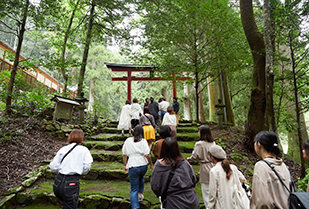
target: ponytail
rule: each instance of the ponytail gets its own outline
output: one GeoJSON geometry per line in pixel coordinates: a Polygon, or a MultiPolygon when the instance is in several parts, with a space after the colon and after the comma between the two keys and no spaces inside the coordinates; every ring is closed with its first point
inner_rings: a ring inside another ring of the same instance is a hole
{"type": "Polygon", "coordinates": [[[232,174],[232,170],[230,166],[230,163],[226,160],[224,159],[221,164],[221,165],[223,169],[226,173],[226,177],[228,181],[229,180],[232,174]]]}
{"type": "Polygon", "coordinates": [[[226,177],[228,181],[232,175],[232,173],[233,173],[231,168],[230,165],[230,164],[227,160],[223,159],[219,159],[213,156],[212,157],[219,162],[221,162],[221,165],[226,174],[226,177]]]}

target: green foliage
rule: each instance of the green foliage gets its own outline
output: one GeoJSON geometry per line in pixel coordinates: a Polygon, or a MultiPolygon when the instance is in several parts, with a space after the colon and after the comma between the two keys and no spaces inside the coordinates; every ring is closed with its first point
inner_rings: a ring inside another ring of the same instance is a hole
{"type": "Polygon", "coordinates": [[[299,178],[301,177],[298,178],[297,185],[298,192],[307,192],[307,188],[309,179],[309,169],[307,169],[306,172],[307,172],[306,176],[302,179],[299,178]]]}

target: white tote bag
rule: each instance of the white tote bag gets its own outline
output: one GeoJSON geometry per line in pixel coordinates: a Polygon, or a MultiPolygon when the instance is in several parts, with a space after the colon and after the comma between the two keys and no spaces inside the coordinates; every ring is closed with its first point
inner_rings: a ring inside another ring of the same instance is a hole
{"type": "Polygon", "coordinates": [[[238,171],[233,170],[234,180],[234,194],[236,197],[236,199],[237,209],[249,209],[250,207],[250,202],[248,197],[244,189],[242,188],[241,183],[237,174],[238,171]]]}

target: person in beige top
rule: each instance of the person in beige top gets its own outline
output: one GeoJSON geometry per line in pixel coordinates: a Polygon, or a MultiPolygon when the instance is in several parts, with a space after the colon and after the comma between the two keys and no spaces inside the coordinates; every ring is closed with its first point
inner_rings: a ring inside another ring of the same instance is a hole
{"type": "MultiPolygon", "coordinates": [[[[288,203],[289,193],[280,181],[272,169],[262,159],[255,164],[254,171],[252,186],[252,197],[250,203],[250,209],[273,209],[277,208],[284,209],[288,209],[288,203]]],[[[286,166],[280,158],[276,158],[276,156],[280,155],[280,150],[278,145],[279,141],[278,136],[274,132],[268,131],[260,131],[255,137],[254,142],[255,140],[254,147],[256,152],[261,158],[266,160],[272,164],[282,179],[285,185],[290,185],[290,175],[289,171],[286,166]]]]}
{"type": "MultiPolygon", "coordinates": [[[[216,165],[210,170],[209,179],[209,198],[208,209],[236,209],[240,208],[237,202],[236,196],[236,192],[235,187],[241,186],[241,182],[245,182],[245,178],[243,174],[239,171],[235,165],[231,165],[226,159],[226,154],[222,147],[216,145],[210,146],[209,152],[211,156],[212,162],[216,165]]],[[[247,204],[245,208],[249,208],[249,199],[247,199],[247,202],[243,202],[243,204],[247,204]]]]}
{"type": "Polygon", "coordinates": [[[209,152],[210,147],[215,144],[215,143],[211,134],[211,131],[208,125],[201,125],[198,130],[199,136],[200,136],[200,140],[199,141],[195,143],[195,146],[191,156],[186,159],[190,162],[192,161],[190,160],[195,160],[200,161],[200,168],[199,173],[200,171],[199,181],[201,185],[202,194],[205,207],[208,208],[209,190],[209,172],[210,170],[214,165],[211,160],[211,158],[209,152]]]}

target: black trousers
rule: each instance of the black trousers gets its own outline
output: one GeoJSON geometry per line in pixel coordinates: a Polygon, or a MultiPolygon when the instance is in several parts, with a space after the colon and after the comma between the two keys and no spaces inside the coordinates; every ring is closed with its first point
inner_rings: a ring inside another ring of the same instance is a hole
{"type": "Polygon", "coordinates": [[[134,129],[138,124],[139,126],[139,120],[137,119],[132,119],[131,122],[131,128],[134,129]]]}
{"type": "Polygon", "coordinates": [[[54,181],[53,188],[54,193],[57,198],[63,202],[63,209],[76,209],[78,204],[79,191],[80,187],[79,179],[79,175],[64,175],[59,173],[56,177],[54,181]]]}

